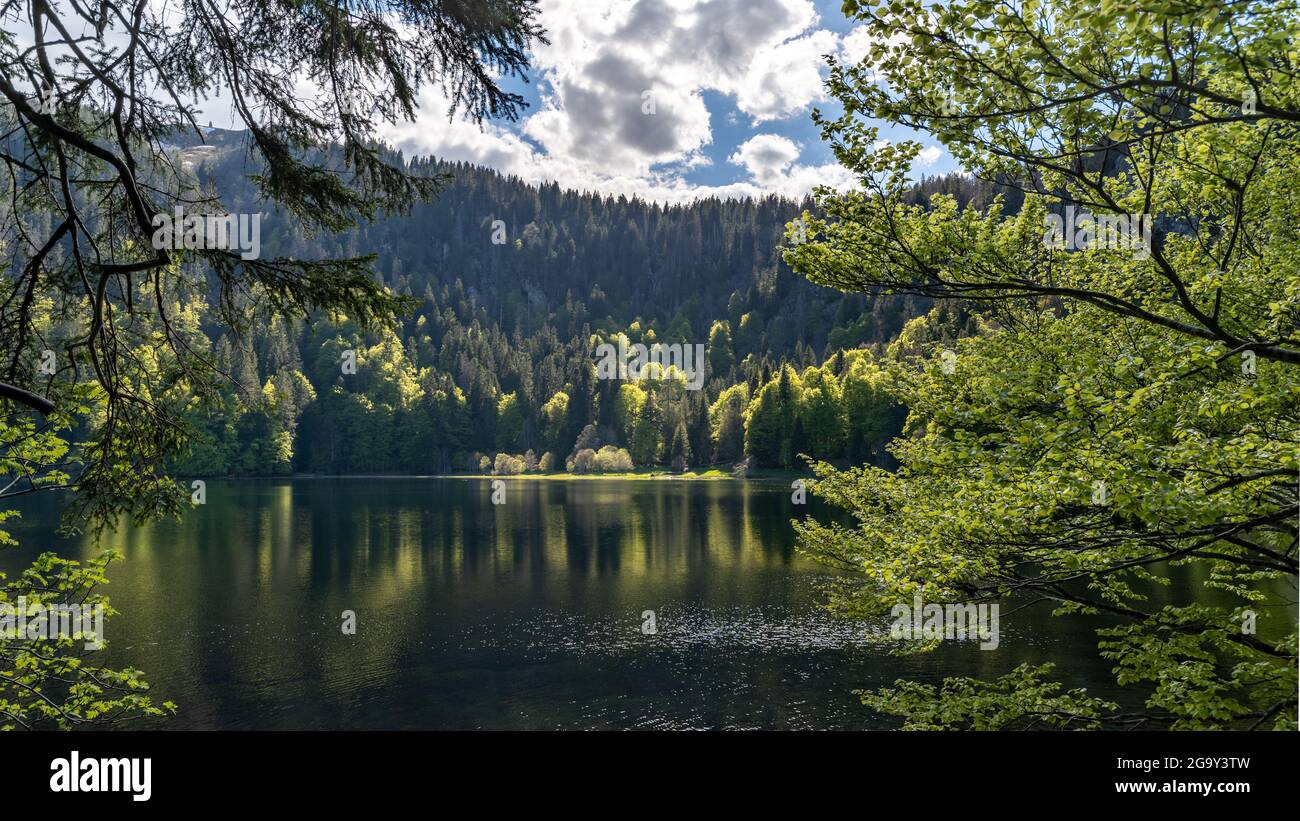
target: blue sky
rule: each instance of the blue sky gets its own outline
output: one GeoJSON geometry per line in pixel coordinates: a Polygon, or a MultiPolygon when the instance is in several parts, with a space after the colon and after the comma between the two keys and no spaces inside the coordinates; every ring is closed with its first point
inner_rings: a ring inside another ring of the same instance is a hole
{"type": "MultiPolygon", "coordinates": [[[[519,121],[475,124],[447,115],[448,103],[440,87],[423,87],[416,120],[380,127],[380,136],[406,153],[477,163],[534,183],[554,181],[568,188],[678,203],[704,196],[739,197],[777,193],[798,198],[820,184],[842,189],[855,183],[851,175],[837,164],[810,121],[814,106],[833,116],[839,107],[824,95],[825,54],[834,53],[842,60],[859,61],[870,43],[864,28],[844,17],[836,0],[540,0],[540,22],[551,42],[532,49],[529,84],[512,78],[505,83],[531,103],[519,121]]],[[[913,171],[916,176],[956,170],[951,156],[929,136],[877,123],[882,140],[918,139],[924,147],[913,171]]],[[[201,116],[219,127],[238,127],[227,100],[218,96],[203,103],[201,116]]],[[[298,89],[305,100],[321,92],[304,76],[298,89]]],[[[19,31],[19,41],[30,42],[30,33],[19,31]]]]}
{"type": "MultiPolygon", "coordinates": [[[[677,202],[701,196],[749,196],[772,192],[798,197],[820,183],[844,188],[853,178],[837,165],[809,119],[814,106],[832,114],[838,107],[823,95],[824,53],[856,60],[866,47],[865,32],[843,16],[838,2],[827,0],[541,0],[541,21],[552,43],[533,50],[530,83],[510,82],[531,104],[517,123],[493,122],[482,127],[446,116],[446,102],[438,89],[425,89],[418,121],[388,128],[384,135],[408,154],[429,154],[486,165],[532,182],[557,181],[567,187],[677,202]]],[[[950,156],[929,137],[881,125],[882,139],[918,138],[925,147],[915,172],[931,174],[955,170],[950,156]]]]}

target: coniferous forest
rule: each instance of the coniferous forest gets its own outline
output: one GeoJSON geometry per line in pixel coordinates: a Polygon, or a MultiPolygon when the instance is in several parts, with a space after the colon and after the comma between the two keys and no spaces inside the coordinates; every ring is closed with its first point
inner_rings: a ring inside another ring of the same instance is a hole
{"type": "MultiPolygon", "coordinates": [[[[183,414],[196,434],[175,469],[181,475],[282,475],[291,473],[610,472],[642,468],[681,470],[740,463],[744,469],[799,468],[802,456],[854,463],[888,461],[884,445],[899,431],[905,412],[880,389],[874,358],[928,307],[925,298],[855,295],[811,284],[779,259],[787,223],[810,205],[772,196],[759,200],[699,200],[676,206],[528,185],[483,168],[400,156],[416,174],[440,179],[444,187],[434,200],[341,234],[313,236],[281,228],[292,220],[264,220],[263,253],[304,259],[375,254],[380,283],[410,301],[398,329],[366,334],[344,314],[317,314],[304,323],[275,316],[253,325],[241,341],[218,322],[200,321],[197,328],[216,365],[239,385],[217,405],[194,405],[183,414]],[[688,390],[684,379],[657,373],[638,380],[600,380],[592,371],[594,349],[621,336],[627,344],[703,345],[707,364],[701,389],[688,390]]],[[[201,153],[181,142],[176,149],[194,165],[197,182],[234,212],[258,209],[236,132],[213,131],[201,153]]],[[[987,201],[993,187],[954,174],[915,186],[918,202],[939,191],[987,201]]],[[[960,318],[955,311],[947,324],[956,337],[960,318]]]]}

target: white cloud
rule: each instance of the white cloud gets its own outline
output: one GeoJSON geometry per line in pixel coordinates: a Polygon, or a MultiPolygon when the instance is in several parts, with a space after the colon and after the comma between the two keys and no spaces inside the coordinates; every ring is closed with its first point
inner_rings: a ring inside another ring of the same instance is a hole
{"type": "Polygon", "coordinates": [[[759,122],[785,117],[804,110],[813,102],[825,99],[823,68],[825,55],[836,52],[839,38],[830,31],[819,30],[805,37],[796,38],[757,53],[745,78],[734,88],[738,107],[759,122]]]}
{"type": "Polygon", "coordinates": [[[837,39],[824,30],[801,36],[818,19],[810,0],[613,0],[593,13],[591,0],[543,0],[541,16],[551,42],[534,50],[534,65],[552,91],[543,98],[541,109],[526,120],[523,131],[551,154],[580,158],[595,170],[610,174],[647,172],[654,165],[685,160],[711,142],[712,131],[702,92],[712,90],[735,96],[740,110],[762,120],[798,112],[821,94],[820,54],[834,50],[837,39]],[[654,95],[655,113],[645,113],[646,93],[654,95]]]}
{"type": "Polygon", "coordinates": [[[824,54],[849,52],[863,47],[857,30],[845,38],[822,28],[811,0],[541,0],[541,20],[551,43],[535,47],[531,62],[540,84],[540,104],[522,120],[517,133],[494,123],[480,127],[446,117],[446,101],[436,89],[423,92],[418,122],[389,129],[385,136],[406,151],[483,164],[532,182],[554,180],[567,187],[676,202],[699,196],[757,196],[771,191],[799,197],[821,183],[843,188],[852,178],[840,165],[799,165],[801,147],[783,136],[759,135],[738,146],[728,162],[745,170],[748,180],[721,186],[698,186],[682,180],[683,173],[709,163],[703,151],[713,143],[714,133],[704,94],[718,93],[732,97],[738,110],[759,123],[801,115],[814,103],[823,99],[824,54]]]}
{"type": "MultiPolygon", "coordinates": [[[[875,45],[880,42],[880,38],[872,33],[866,25],[857,25],[841,39],[839,57],[844,63],[856,64],[861,62],[875,45]]],[[[900,33],[894,33],[885,40],[885,44],[889,46],[898,45],[908,40],[907,35],[900,33]]]]}
{"type": "Polygon", "coordinates": [[[803,196],[819,184],[841,189],[852,187],[854,180],[851,173],[838,164],[812,165],[799,165],[800,146],[786,137],[762,133],[746,141],[729,158],[730,163],[743,167],[749,174],[752,185],[764,192],[775,192],[794,197],[803,196]]]}
{"type": "Polygon", "coordinates": [[[537,159],[535,150],[517,135],[494,123],[486,123],[482,128],[460,117],[448,118],[449,101],[437,87],[425,87],[420,94],[418,120],[387,126],[382,130],[385,139],[408,153],[431,154],[450,161],[464,161],[487,166],[509,174],[531,177],[527,170],[537,159]]]}
{"type": "Polygon", "coordinates": [[[770,182],[780,178],[799,157],[800,147],[790,139],[781,136],[764,134],[753,137],[738,147],[736,152],[729,158],[729,162],[744,167],[755,181],[761,184],[770,182]]]}

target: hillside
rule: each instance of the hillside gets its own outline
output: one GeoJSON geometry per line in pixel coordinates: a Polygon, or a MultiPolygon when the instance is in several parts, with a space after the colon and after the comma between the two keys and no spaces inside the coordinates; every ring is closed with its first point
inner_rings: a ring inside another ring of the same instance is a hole
{"type": "MultiPolygon", "coordinates": [[[[486,169],[419,158],[408,162],[417,172],[447,179],[437,199],[337,235],[308,236],[283,215],[255,200],[239,132],[215,130],[179,146],[201,185],[216,192],[232,213],[263,211],[261,254],[306,258],[374,254],[376,275],[395,292],[413,297],[414,308],[394,334],[365,335],[346,321],[272,322],[255,327],[250,343],[238,347],[219,325],[203,325],[217,360],[242,386],[224,407],[190,414],[203,433],[181,471],[198,474],[472,470],[504,451],[529,467],[549,452],[556,468],[585,447],[627,449],[636,465],[703,465],[752,455],[758,465],[790,467],[802,452],[837,459],[881,458],[882,428],[864,439],[864,421],[851,422],[839,408],[838,430],[814,438],[790,381],[820,383],[822,363],[839,406],[852,361],[859,363],[856,379],[869,381],[870,352],[835,358],[836,351],[881,347],[928,307],[915,298],[848,294],[813,285],[791,271],[778,256],[787,222],[812,205],[778,198],[732,201],[708,199],[677,207],[529,184],[486,169]],[[627,343],[705,345],[709,364],[701,390],[664,389],[652,379],[630,386],[592,378],[593,344],[625,334],[627,343]],[[767,384],[773,386],[775,427],[747,443],[751,416],[767,384]],[[358,373],[343,373],[339,362],[355,350],[358,373]]],[[[955,191],[969,200],[984,193],[965,178],[944,178],[917,188],[955,191]]]]}

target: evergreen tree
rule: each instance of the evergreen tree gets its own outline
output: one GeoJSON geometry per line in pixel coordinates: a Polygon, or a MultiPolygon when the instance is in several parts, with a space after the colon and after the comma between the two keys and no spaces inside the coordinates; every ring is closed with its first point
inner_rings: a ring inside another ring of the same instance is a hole
{"type": "Polygon", "coordinates": [[[689,468],[691,459],[691,450],[685,424],[679,422],[674,432],[670,449],[670,463],[673,470],[677,472],[684,472],[689,468]]]}
{"type": "Polygon", "coordinates": [[[651,391],[647,395],[636,420],[629,450],[634,461],[638,466],[649,467],[659,464],[662,457],[663,445],[661,414],[655,393],[651,391]]]}
{"type": "Polygon", "coordinates": [[[728,375],[734,365],[734,352],[732,346],[729,322],[725,320],[718,320],[713,323],[710,332],[707,349],[707,353],[713,377],[724,377],[728,375]]]}

